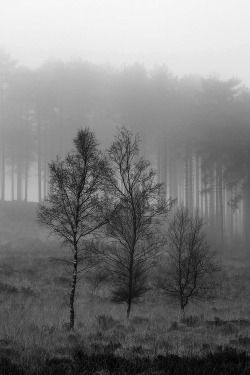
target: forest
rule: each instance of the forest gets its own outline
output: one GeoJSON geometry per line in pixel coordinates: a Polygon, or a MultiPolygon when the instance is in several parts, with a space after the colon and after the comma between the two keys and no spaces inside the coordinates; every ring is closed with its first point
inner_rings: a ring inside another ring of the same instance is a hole
{"type": "Polygon", "coordinates": [[[119,69],[82,60],[48,60],[35,70],[21,65],[2,48],[0,54],[0,267],[0,373],[9,374],[176,374],[247,374],[249,370],[249,321],[250,193],[250,90],[235,77],[224,81],[215,76],[186,76],[179,78],[164,65],[148,70],[139,63],[119,69]]]}
{"type": "Polygon", "coordinates": [[[102,143],[102,147],[109,145],[116,127],[125,126],[140,135],[142,156],[149,160],[157,170],[158,182],[166,183],[166,195],[183,203],[190,208],[197,208],[206,219],[211,238],[215,241],[220,252],[236,250],[242,256],[249,256],[250,188],[249,176],[250,118],[250,96],[249,89],[235,77],[224,82],[215,76],[206,77],[192,76],[177,77],[164,66],[160,66],[149,72],[141,63],[123,67],[119,70],[107,65],[98,65],[82,60],[74,60],[66,62],[55,60],[46,61],[37,70],[21,66],[3,48],[0,52],[0,113],[1,141],[1,200],[34,201],[41,201],[47,194],[48,163],[58,155],[62,156],[71,149],[72,139],[78,128],[88,126],[95,131],[102,143]]]}

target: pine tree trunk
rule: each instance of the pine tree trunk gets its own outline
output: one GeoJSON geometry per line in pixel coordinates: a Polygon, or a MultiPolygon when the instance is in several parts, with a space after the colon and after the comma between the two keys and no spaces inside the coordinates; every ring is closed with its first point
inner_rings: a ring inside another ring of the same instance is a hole
{"type": "Polygon", "coordinates": [[[186,144],[185,157],[185,206],[188,207],[189,207],[189,154],[188,147],[186,144]]]}
{"type": "MultiPolygon", "coordinates": [[[[230,234],[230,244],[231,250],[233,250],[233,246],[234,232],[234,219],[232,206],[229,207],[230,217],[229,215],[230,219],[230,230],[229,228],[230,234]]],[[[232,189],[230,192],[230,199],[232,200],[234,196],[232,189]]],[[[247,233],[248,237],[249,236],[248,234],[248,230],[247,233]]],[[[248,217],[249,219],[249,216],[248,217]]],[[[249,222],[248,223],[249,225],[249,222]]]]}
{"type": "Polygon", "coordinates": [[[215,209],[214,190],[214,170],[213,165],[210,172],[210,195],[209,214],[209,219],[211,235],[214,236],[215,232],[215,209]]]}
{"type": "Polygon", "coordinates": [[[40,115],[38,112],[38,124],[37,122],[38,130],[38,151],[37,149],[38,155],[38,201],[41,202],[42,198],[42,176],[41,159],[41,124],[40,115]]]}
{"type": "Polygon", "coordinates": [[[158,171],[157,176],[157,182],[159,183],[163,182],[161,180],[161,141],[162,140],[158,139],[157,146],[157,173],[158,171]]]}
{"type": "Polygon", "coordinates": [[[24,199],[27,203],[28,199],[28,171],[29,167],[28,163],[28,159],[26,156],[25,165],[25,169],[24,176],[25,180],[24,191],[24,199]]]}
{"type": "Polygon", "coordinates": [[[0,92],[1,120],[1,200],[4,201],[5,199],[5,124],[4,105],[3,85],[2,82],[0,88],[0,92]]]}
{"type": "Polygon", "coordinates": [[[200,172],[199,157],[200,156],[196,155],[196,179],[195,190],[196,200],[196,209],[198,209],[199,211],[200,205],[200,172]]]}
{"type": "Polygon", "coordinates": [[[200,181],[201,187],[200,202],[200,208],[202,216],[205,216],[204,209],[204,195],[203,191],[205,187],[204,188],[203,174],[202,176],[201,164],[200,167],[200,181]]]}
{"type": "Polygon", "coordinates": [[[223,248],[223,231],[224,233],[223,224],[223,194],[222,173],[222,167],[220,162],[219,160],[216,166],[216,224],[217,236],[219,243],[223,248]]]}
{"type": "Polygon", "coordinates": [[[164,134],[162,145],[161,152],[162,150],[161,161],[162,161],[161,164],[162,167],[161,172],[161,177],[162,181],[165,185],[165,194],[167,194],[167,140],[165,135],[164,134]]]}
{"type": "Polygon", "coordinates": [[[193,158],[192,151],[190,151],[189,154],[189,207],[192,211],[194,207],[193,196],[193,158]]]}
{"type": "Polygon", "coordinates": [[[21,160],[18,160],[17,163],[17,201],[21,201],[22,199],[22,164],[21,160]]]}
{"type": "Polygon", "coordinates": [[[43,161],[43,196],[46,197],[47,193],[47,154],[46,143],[48,142],[45,142],[44,154],[43,161]]]}
{"type": "Polygon", "coordinates": [[[28,199],[28,180],[29,162],[29,157],[28,152],[29,152],[28,148],[29,126],[29,112],[27,107],[26,109],[26,153],[25,162],[24,179],[24,199],[27,203],[28,199]]]}
{"type": "Polygon", "coordinates": [[[14,201],[15,199],[15,168],[14,161],[12,158],[11,167],[11,200],[14,201]]]}

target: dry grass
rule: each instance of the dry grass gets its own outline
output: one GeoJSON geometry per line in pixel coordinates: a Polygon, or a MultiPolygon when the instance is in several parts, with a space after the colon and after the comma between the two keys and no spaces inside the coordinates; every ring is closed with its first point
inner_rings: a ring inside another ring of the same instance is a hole
{"type": "Polygon", "coordinates": [[[76,326],[74,332],[68,332],[69,309],[64,297],[69,289],[70,277],[60,264],[50,263],[50,257],[68,254],[54,242],[45,241],[45,233],[38,232],[35,223],[33,228],[23,223],[21,237],[20,231],[11,233],[6,231],[7,224],[1,228],[0,245],[0,348],[2,356],[20,364],[25,368],[33,368],[35,374],[44,363],[55,358],[70,361],[74,356],[78,349],[88,354],[113,354],[127,358],[173,354],[189,356],[203,356],[229,346],[250,354],[250,282],[249,264],[229,260],[224,264],[221,279],[221,289],[215,304],[190,305],[187,310],[184,320],[177,306],[157,292],[149,292],[140,304],[133,306],[130,321],[126,320],[126,307],[111,304],[108,300],[108,290],[93,291],[83,280],[78,286],[76,305],[76,326]]]}
{"type": "Polygon", "coordinates": [[[24,363],[39,363],[49,358],[67,356],[71,347],[82,347],[89,353],[112,353],[126,357],[141,356],[151,356],[171,354],[194,356],[201,356],[228,346],[250,353],[250,295],[248,270],[246,266],[224,265],[222,286],[216,303],[189,307],[186,313],[186,319],[182,318],[179,309],[157,292],[150,292],[140,304],[133,307],[131,319],[127,321],[125,317],[125,307],[109,304],[107,291],[93,291],[89,285],[79,284],[76,306],[76,328],[74,333],[67,331],[68,307],[63,297],[67,289],[69,277],[61,265],[50,263],[49,259],[52,251],[58,254],[61,250],[52,243],[48,245],[41,242],[38,249],[29,248],[25,251],[5,245],[2,251],[0,259],[0,346],[3,354],[16,358],[24,363]]]}

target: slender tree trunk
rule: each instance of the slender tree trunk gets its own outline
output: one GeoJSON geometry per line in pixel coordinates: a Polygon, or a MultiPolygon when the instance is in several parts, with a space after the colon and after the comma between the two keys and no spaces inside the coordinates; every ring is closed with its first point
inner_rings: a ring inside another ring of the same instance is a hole
{"type": "Polygon", "coordinates": [[[24,176],[25,180],[24,191],[24,199],[27,203],[28,199],[28,176],[29,164],[28,159],[26,156],[25,165],[25,169],[24,176]]]}
{"type": "Polygon", "coordinates": [[[74,253],[73,273],[70,297],[70,330],[74,330],[75,316],[74,303],[75,299],[75,295],[77,278],[77,270],[78,260],[77,255],[78,251],[77,250],[77,246],[75,246],[74,253]]]}
{"type": "Polygon", "coordinates": [[[28,180],[29,162],[29,157],[28,153],[29,153],[28,147],[29,141],[28,143],[29,131],[29,115],[28,108],[26,108],[26,151],[24,176],[24,199],[27,203],[28,199],[28,180]]]}
{"type": "MultiPolygon", "coordinates": [[[[207,220],[208,218],[208,194],[209,193],[205,192],[205,216],[207,220]]],[[[204,187],[207,189],[207,186],[204,187]]]]}
{"type": "Polygon", "coordinates": [[[47,151],[48,153],[47,148],[47,139],[44,146],[44,150],[43,165],[43,196],[46,197],[47,193],[47,151]]]}
{"type": "Polygon", "coordinates": [[[222,168],[221,163],[222,162],[218,161],[216,167],[216,225],[217,235],[219,243],[223,246],[223,234],[224,230],[223,229],[223,194],[222,173],[222,168]]]}
{"type": "Polygon", "coordinates": [[[164,135],[162,144],[161,153],[161,168],[162,166],[161,173],[161,177],[162,181],[165,185],[165,194],[168,194],[167,189],[167,142],[166,135],[164,135]]]}
{"type": "Polygon", "coordinates": [[[227,240],[229,245],[229,249],[231,249],[232,240],[231,227],[231,207],[229,206],[229,202],[231,198],[231,192],[227,189],[225,192],[225,221],[227,240]]]}
{"type": "Polygon", "coordinates": [[[38,113],[38,124],[37,122],[38,129],[37,127],[38,133],[38,151],[37,149],[38,155],[38,201],[41,202],[42,198],[42,176],[41,159],[41,126],[40,113],[38,113]]]}
{"type": "Polygon", "coordinates": [[[20,201],[22,200],[22,162],[23,161],[19,160],[17,162],[17,200],[20,201]]]}
{"type": "Polygon", "coordinates": [[[185,151],[185,206],[188,207],[189,207],[189,152],[187,144],[185,147],[186,148],[185,151]]]}
{"type": "Polygon", "coordinates": [[[201,187],[200,202],[200,208],[202,216],[205,216],[204,209],[204,192],[203,194],[204,187],[204,183],[202,174],[201,165],[200,166],[200,181],[201,187]]]}
{"type": "Polygon", "coordinates": [[[249,149],[247,149],[246,156],[246,186],[244,196],[245,196],[244,203],[244,222],[245,242],[245,250],[248,257],[249,259],[250,257],[250,232],[249,228],[250,218],[250,164],[249,166],[250,153],[249,149]]]}
{"type": "Polygon", "coordinates": [[[174,150],[173,143],[170,147],[169,160],[169,172],[170,178],[169,178],[171,185],[171,190],[170,197],[174,199],[177,198],[178,198],[178,192],[177,173],[177,168],[176,166],[177,164],[174,150]]]}
{"type": "Polygon", "coordinates": [[[47,193],[47,171],[46,158],[44,161],[44,172],[43,176],[44,182],[43,180],[44,184],[43,184],[44,186],[43,190],[44,194],[44,197],[46,197],[47,193]]]}
{"type": "Polygon", "coordinates": [[[214,236],[215,232],[215,209],[214,190],[214,168],[212,165],[210,173],[210,195],[209,214],[209,221],[210,225],[211,235],[214,236]]]}
{"type": "Polygon", "coordinates": [[[193,158],[192,151],[190,151],[189,154],[189,207],[192,211],[194,207],[193,196],[193,158]]]}
{"type": "MultiPolygon", "coordinates": [[[[249,231],[250,213],[249,214],[250,195],[249,188],[248,186],[245,190],[243,200],[244,203],[243,208],[243,235],[245,252],[247,253],[249,249],[249,242],[250,236],[249,231]]],[[[250,252],[249,250],[249,254],[250,256],[250,252]]]]}
{"type": "Polygon", "coordinates": [[[133,280],[133,265],[134,261],[133,254],[130,254],[130,258],[129,273],[129,282],[128,299],[127,315],[127,319],[129,318],[131,309],[132,302],[132,298],[133,280]]]}
{"type": "Polygon", "coordinates": [[[0,95],[1,115],[1,200],[4,201],[5,199],[5,123],[4,104],[3,84],[1,81],[0,86],[0,95]]]}
{"type": "Polygon", "coordinates": [[[15,199],[15,165],[14,160],[12,157],[11,166],[11,198],[13,202],[15,199]]]}
{"type": "Polygon", "coordinates": [[[181,308],[182,316],[185,317],[185,304],[183,300],[183,297],[181,297],[181,302],[180,300],[181,304],[181,308]]]}
{"type": "Polygon", "coordinates": [[[130,300],[129,299],[127,310],[127,318],[128,320],[130,315],[131,309],[132,301],[130,300]]]}
{"type": "Polygon", "coordinates": [[[157,176],[157,182],[159,183],[163,182],[161,180],[161,141],[162,140],[158,139],[157,144],[157,173],[158,171],[157,176]]]}
{"type": "Polygon", "coordinates": [[[173,175],[173,151],[171,141],[167,146],[166,154],[167,156],[167,164],[168,174],[166,178],[168,182],[169,186],[169,195],[171,198],[175,198],[174,186],[173,175]]]}
{"type": "Polygon", "coordinates": [[[199,157],[196,153],[196,188],[195,186],[196,193],[195,191],[196,197],[196,209],[199,209],[200,207],[200,168],[199,157]]]}

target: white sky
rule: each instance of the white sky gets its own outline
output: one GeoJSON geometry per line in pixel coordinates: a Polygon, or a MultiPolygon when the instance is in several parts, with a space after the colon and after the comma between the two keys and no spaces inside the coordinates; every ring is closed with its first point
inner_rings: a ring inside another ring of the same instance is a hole
{"type": "Polygon", "coordinates": [[[180,75],[197,73],[203,75],[216,74],[222,79],[226,79],[232,76],[237,76],[250,88],[250,0],[0,0],[0,43],[13,58],[17,58],[20,63],[34,67],[38,66],[45,60],[51,57],[60,58],[66,60],[76,57],[99,63],[106,62],[119,66],[136,62],[144,63],[148,68],[165,63],[173,73],[180,75]]]}

